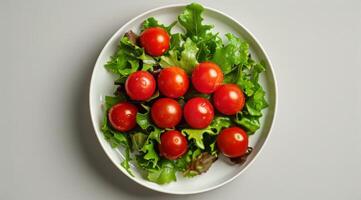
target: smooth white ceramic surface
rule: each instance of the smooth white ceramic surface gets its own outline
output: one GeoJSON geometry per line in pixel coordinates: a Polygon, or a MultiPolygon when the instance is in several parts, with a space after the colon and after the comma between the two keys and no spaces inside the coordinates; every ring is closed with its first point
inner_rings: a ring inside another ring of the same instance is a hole
{"type": "MultiPolygon", "coordinates": [[[[170,5],[148,11],[132,19],[118,30],[107,43],[100,54],[95,65],[91,81],[90,90],[90,106],[92,121],[97,136],[105,152],[116,166],[131,179],[144,186],[161,192],[176,194],[188,194],[204,192],[221,186],[237,177],[254,160],[264,144],[270,133],[276,110],[276,85],[272,67],[270,61],[261,46],[250,32],[235,20],[223,13],[214,9],[206,8],[204,15],[204,23],[216,25],[214,31],[219,32],[223,35],[230,32],[240,37],[249,43],[252,56],[256,59],[266,61],[266,71],[260,78],[262,84],[265,88],[267,96],[266,97],[270,106],[264,111],[264,115],[261,120],[261,129],[257,131],[254,135],[250,137],[250,144],[254,149],[252,153],[245,164],[241,166],[237,165],[232,165],[226,158],[222,157],[214,163],[208,172],[190,179],[177,176],[177,181],[166,185],[160,185],[144,180],[137,171],[134,165],[132,169],[135,173],[135,177],[131,176],[119,165],[124,158],[121,149],[112,149],[104,138],[100,128],[102,123],[104,96],[112,94],[115,88],[113,84],[115,78],[112,74],[105,70],[104,65],[115,52],[120,38],[130,29],[139,34],[139,29],[142,22],[149,17],[154,17],[162,23],[169,24],[174,21],[184,8],[184,5],[170,5]]],[[[173,30],[173,32],[182,31],[178,24],[173,30]]]]}

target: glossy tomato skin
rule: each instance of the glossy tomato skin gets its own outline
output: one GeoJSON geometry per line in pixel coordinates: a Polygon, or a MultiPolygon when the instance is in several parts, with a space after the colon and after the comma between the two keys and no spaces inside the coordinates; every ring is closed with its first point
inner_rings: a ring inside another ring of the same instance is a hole
{"type": "Polygon", "coordinates": [[[221,132],[217,137],[216,143],[218,148],[224,155],[228,157],[233,158],[241,156],[245,154],[248,148],[248,137],[246,133],[243,129],[236,127],[231,127],[223,130],[221,132]]]}
{"type": "Polygon", "coordinates": [[[239,87],[237,85],[233,84],[226,84],[221,86],[214,92],[213,99],[214,105],[218,111],[226,115],[231,115],[235,114],[239,111],[241,111],[244,106],[245,102],[245,97],[243,93],[239,87]]]}
{"type": "Polygon", "coordinates": [[[179,131],[173,130],[171,130],[164,133],[162,133],[160,138],[161,142],[158,146],[161,155],[170,160],[176,160],[187,152],[188,144],[187,140],[184,135],[182,135],[179,131]]]}
{"type": "Polygon", "coordinates": [[[184,117],[187,123],[193,128],[198,128],[198,129],[207,127],[212,121],[214,116],[214,110],[212,105],[207,99],[200,97],[196,97],[191,99],[187,102],[186,103],[184,107],[184,117]]]}
{"type": "Polygon", "coordinates": [[[149,99],[153,94],[156,88],[156,82],[153,76],[153,75],[146,71],[139,71],[132,73],[127,79],[125,84],[125,88],[128,95],[131,99],[139,101],[143,101],[149,99]]]}
{"type": "Polygon", "coordinates": [[[109,122],[110,122],[113,128],[119,131],[128,131],[132,129],[136,126],[136,121],[137,107],[131,103],[123,102],[124,103],[119,103],[115,105],[109,110],[108,115],[109,122]]]}
{"type": "Polygon", "coordinates": [[[174,67],[168,67],[162,70],[159,75],[157,80],[158,86],[159,89],[162,94],[170,98],[177,98],[184,95],[187,91],[189,87],[189,80],[187,75],[185,71],[182,69],[178,67],[172,66],[174,67]]]}
{"type": "Polygon", "coordinates": [[[145,50],[146,53],[152,56],[160,56],[164,53],[169,49],[170,38],[168,34],[163,28],[157,27],[153,27],[146,29],[141,33],[140,37],[140,41],[141,45],[145,50]]]}
{"type": "Polygon", "coordinates": [[[153,104],[151,108],[151,116],[153,121],[158,127],[163,128],[172,128],[174,127],[181,121],[182,117],[182,111],[181,107],[178,102],[172,99],[168,98],[161,98],[156,101],[153,104]]]}
{"type": "Polygon", "coordinates": [[[221,85],[223,81],[223,73],[219,66],[214,63],[210,62],[201,62],[203,63],[198,64],[192,73],[192,83],[195,89],[200,92],[203,93],[209,94],[214,92],[221,85]]]}

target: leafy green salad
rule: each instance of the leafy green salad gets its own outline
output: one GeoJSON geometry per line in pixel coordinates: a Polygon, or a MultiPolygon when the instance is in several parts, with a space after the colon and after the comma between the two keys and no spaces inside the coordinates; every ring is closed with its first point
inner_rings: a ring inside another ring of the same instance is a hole
{"type": "Polygon", "coordinates": [[[133,177],[135,168],[146,180],[159,184],[166,184],[176,180],[176,174],[188,177],[194,177],[207,171],[220,155],[228,157],[232,162],[242,165],[252,150],[248,143],[249,137],[257,131],[261,125],[262,110],[268,106],[262,86],[259,82],[259,75],[265,71],[265,63],[254,61],[249,50],[249,44],[232,33],[227,33],[223,40],[219,32],[213,32],[214,25],[204,23],[202,15],[204,9],[200,4],[193,3],[186,6],[175,21],[169,25],[163,24],[153,17],[146,19],[141,25],[141,33],[134,33],[131,29],[120,39],[118,49],[105,65],[106,69],[118,77],[114,82],[116,89],[113,95],[105,97],[104,109],[104,118],[101,129],[106,139],[113,148],[120,148],[124,150],[125,160],[120,164],[133,177]],[[184,31],[175,33],[171,30],[175,26],[180,26],[184,31]]]}

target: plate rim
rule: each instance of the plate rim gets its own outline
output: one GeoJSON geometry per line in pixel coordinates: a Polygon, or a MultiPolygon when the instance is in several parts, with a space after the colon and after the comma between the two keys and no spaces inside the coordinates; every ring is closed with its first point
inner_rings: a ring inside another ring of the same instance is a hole
{"type": "Polygon", "coordinates": [[[111,43],[123,28],[146,15],[150,13],[165,9],[177,7],[184,7],[190,4],[188,3],[179,3],[177,4],[169,4],[150,9],[137,15],[128,21],[119,28],[117,30],[107,41],[103,48],[101,50],[94,65],[91,76],[89,87],[89,102],[88,100],[91,121],[92,123],[93,129],[97,139],[101,146],[103,151],[114,165],[121,171],[129,178],[140,185],[147,188],[161,193],[181,195],[202,193],[216,189],[234,180],[250,167],[253,163],[263,151],[264,147],[267,143],[272,132],[275,122],[277,114],[278,102],[278,91],[277,80],[275,75],[273,66],[270,59],[263,46],[250,30],[244,26],[237,20],[229,15],[217,9],[202,5],[206,11],[208,10],[224,16],[232,21],[247,32],[251,39],[258,45],[266,60],[267,60],[269,73],[270,73],[273,79],[274,85],[274,109],[268,133],[263,143],[257,153],[251,161],[241,170],[235,175],[231,178],[220,183],[214,186],[203,189],[193,191],[189,192],[174,192],[167,190],[160,189],[144,184],[137,179],[129,175],[124,168],[122,168],[120,164],[115,162],[111,157],[106,151],[105,147],[97,133],[96,128],[98,125],[93,114],[92,101],[92,90],[94,83],[94,74],[96,67],[100,61],[102,55],[111,43]]]}

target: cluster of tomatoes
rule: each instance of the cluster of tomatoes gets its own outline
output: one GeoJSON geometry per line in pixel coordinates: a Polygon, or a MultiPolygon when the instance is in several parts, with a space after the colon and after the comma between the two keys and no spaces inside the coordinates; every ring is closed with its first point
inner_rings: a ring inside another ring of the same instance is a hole
{"type": "MultiPolygon", "coordinates": [[[[175,128],[181,121],[183,117],[189,126],[196,129],[200,129],[205,128],[210,125],[214,117],[214,110],[213,106],[221,113],[225,115],[233,115],[240,111],[244,107],[245,101],[245,96],[239,87],[234,84],[222,84],[223,80],[223,73],[219,66],[211,62],[202,62],[195,67],[189,80],[187,73],[181,68],[176,66],[169,67],[162,69],[156,79],[151,73],[144,71],[138,71],[131,74],[127,79],[125,83],[125,89],[127,94],[132,100],[139,101],[145,101],[152,97],[157,87],[160,92],[164,97],[155,100],[151,107],[151,119],[159,128],[170,129],[175,128]],[[188,100],[182,108],[176,99],[186,94],[190,86],[190,78],[194,89],[201,93],[208,94],[212,94],[213,105],[208,99],[200,97],[195,97],[188,100]]],[[[243,129],[236,127],[231,127],[221,131],[217,138],[217,146],[223,154],[229,157],[235,157],[242,156],[247,151],[248,145],[248,138],[246,133],[243,129]]],[[[136,125],[136,121],[137,107],[129,102],[123,102],[113,106],[109,111],[108,118],[113,128],[119,131],[124,132],[133,129],[136,125]]],[[[186,153],[188,146],[187,138],[177,130],[169,130],[161,134],[161,142],[158,147],[160,154],[166,158],[171,160],[175,160],[186,153]]],[[[147,54],[154,56],[159,56],[169,49],[169,34],[163,29],[158,27],[146,29],[140,37],[140,42],[147,54]]]]}

